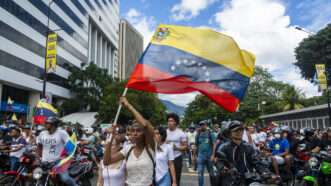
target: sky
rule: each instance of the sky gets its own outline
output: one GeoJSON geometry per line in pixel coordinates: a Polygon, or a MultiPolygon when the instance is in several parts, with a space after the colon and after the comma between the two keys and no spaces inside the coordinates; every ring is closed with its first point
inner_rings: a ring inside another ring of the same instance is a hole
{"type": "MultiPolygon", "coordinates": [[[[274,79],[292,84],[303,91],[306,97],[320,95],[317,87],[302,78],[298,70],[293,64],[295,60],[294,50],[303,39],[323,28],[329,23],[331,23],[331,0],[121,0],[120,5],[120,11],[121,17],[129,21],[144,37],[144,45],[146,46],[158,24],[173,24],[196,27],[207,27],[218,31],[233,37],[242,49],[246,49],[256,55],[256,64],[266,68],[274,77],[274,79]],[[295,29],[296,26],[303,28],[307,31],[305,32],[295,29]]],[[[173,95],[160,95],[160,99],[166,99],[179,105],[184,106],[193,100],[197,93],[189,93],[191,94],[173,95]]]]}

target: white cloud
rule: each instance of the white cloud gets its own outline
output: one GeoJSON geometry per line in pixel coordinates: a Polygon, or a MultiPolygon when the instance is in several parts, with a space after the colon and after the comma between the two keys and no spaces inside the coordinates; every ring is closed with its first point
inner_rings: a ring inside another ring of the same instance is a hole
{"type": "Polygon", "coordinates": [[[224,7],[225,8],[215,15],[215,22],[219,24],[221,31],[233,37],[238,43],[241,48],[246,49],[252,52],[256,55],[256,64],[268,68],[275,77],[275,79],[287,82],[300,88],[305,92],[307,96],[312,96],[317,94],[317,87],[315,87],[307,81],[302,79],[299,73],[295,68],[293,64],[295,61],[294,50],[295,48],[303,38],[307,37],[307,34],[301,31],[296,30],[293,26],[290,26],[290,17],[285,14],[285,6],[276,0],[254,0],[253,4],[251,0],[233,0],[224,7]]]}
{"type": "Polygon", "coordinates": [[[142,34],[144,38],[144,46],[145,48],[148,44],[150,40],[153,35],[156,24],[155,18],[151,16],[151,17],[146,16],[140,12],[133,8],[126,13],[126,14],[125,18],[142,34]]]}
{"type": "Polygon", "coordinates": [[[197,92],[191,92],[193,93],[179,94],[159,94],[160,99],[167,100],[172,102],[180,106],[186,107],[189,103],[193,101],[196,96],[196,95],[200,94],[197,92]]]}
{"type": "Polygon", "coordinates": [[[199,15],[202,10],[206,8],[210,5],[217,1],[215,0],[181,0],[181,2],[177,4],[174,5],[171,10],[172,14],[172,18],[177,21],[185,20],[189,20],[199,15]]]}

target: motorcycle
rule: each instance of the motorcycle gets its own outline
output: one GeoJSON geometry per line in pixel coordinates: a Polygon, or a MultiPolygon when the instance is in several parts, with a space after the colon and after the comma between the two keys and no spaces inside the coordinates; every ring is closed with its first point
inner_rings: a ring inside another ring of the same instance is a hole
{"type": "Polygon", "coordinates": [[[219,181],[220,185],[225,186],[266,186],[277,185],[277,180],[275,180],[272,176],[270,172],[264,172],[260,174],[259,175],[256,171],[252,172],[248,172],[243,175],[236,168],[236,167],[229,163],[226,158],[224,154],[217,152],[216,156],[218,160],[215,165],[217,169],[217,172],[219,172],[221,176],[219,181]]]}
{"type": "MultiPolygon", "coordinates": [[[[86,158],[87,157],[83,157],[77,156],[72,162],[68,170],[69,171],[69,175],[75,179],[79,185],[84,186],[91,186],[90,180],[93,176],[93,163],[86,158]]],[[[53,167],[57,164],[55,163],[41,163],[41,166],[38,167],[33,170],[33,174],[34,184],[32,185],[38,186],[59,185],[66,185],[60,181],[59,175],[58,175],[52,171],[53,167]]]]}
{"type": "Polygon", "coordinates": [[[32,152],[27,150],[23,154],[20,158],[19,161],[20,165],[18,169],[16,170],[10,170],[8,169],[0,172],[1,177],[0,178],[0,185],[2,185],[19,186],[24,185],[30,181],[31,181],[32,175],[32,171],[35,166],[35,156],[32,152]]]}
{"type": "Polygon", "coordinates": [[[331,155],[329,154],[325,151],[320,151],[320,153],[312,153],[311,157],[308,161],[308,171],[307,169],[306,174],[303,178],[305,185],[309,185],[316,186],[320,185],[322,186],[327,185],[331,185],[331,155]]]}

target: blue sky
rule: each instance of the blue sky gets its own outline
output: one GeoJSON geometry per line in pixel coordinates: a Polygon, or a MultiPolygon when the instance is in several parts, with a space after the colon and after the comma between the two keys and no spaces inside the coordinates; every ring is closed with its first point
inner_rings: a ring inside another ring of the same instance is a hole
{"type": "MultiPolygon", "coordinates": [[[[268,68],[277,80],[284,81],[292,84],[303,90],[308,97],[318,95],[317,88],[308,82],[302,79],[298,71],[293,65],[295,61],[294,53],[294,49],[304,37],[308,37],[308,34],[293,28],[297,25],[311,32],[315,32],[324,27],[327,23],[331,23],[331,0],[161,0],[122,0],[120,4],[120,11],[121,17],[127,19],[137,30],[143,34],[146,45],[156,26],[161,23],[185,25],[196,27],[209,27],[229,35],[235,39],[241,48],[249,50],[257,56],[256,64],[268,68]]],[[[177,104],[184,105],[194,98],[195,94],[187,94],[182,96],[174,95],[167,96],[161,95],[162,98],[174,100],[177,104]]]]}

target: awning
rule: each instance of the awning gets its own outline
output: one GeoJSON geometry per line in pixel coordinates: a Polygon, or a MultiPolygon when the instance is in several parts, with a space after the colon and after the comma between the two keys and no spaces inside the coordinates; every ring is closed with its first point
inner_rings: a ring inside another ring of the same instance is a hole
{"type": "Polygon", "coordinates": [[[78,113],[73,113],[65,116],[61,118],[62,121],[68,123],[76,124],[77,123],[81,124],[84,128],[91,127],[95,124],[97,123],[97,119],[95,117],[97,114],[97,112],[76,112],[78,113]]]}

